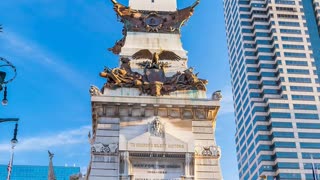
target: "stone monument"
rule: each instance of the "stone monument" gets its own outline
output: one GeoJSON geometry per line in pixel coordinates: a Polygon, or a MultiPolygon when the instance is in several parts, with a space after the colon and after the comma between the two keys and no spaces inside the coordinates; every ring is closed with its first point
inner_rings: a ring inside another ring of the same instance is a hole
{"type": "Polygon", "coordinates": [[[114,10],[119,20],[124,24],[123,33],[123,38],[115,43],[114,47],[108,49],[112,52],[119,55],[120,66],[112,69],[107,67],[100,73],[101,77],[106,78],[106,82],[102,89],[92,86],[90,90],[92,106],[92,133],[89,137],[91,148],[91,159],[87,174],[87,178],[91,180],[181,180],[222,179],[219,161],[221,154],[221,150],[216,144],[214,135],[217,115],[220,106],[221,92],[217,90],[210,99],[206,97],[206,88],[207,80],[199,78],[197,73],[193,73],[193,69],[187,66],[187,52],[183,49],[180,37],[180,29],[193,14],[199,0],[190,6],[177,11],[177,0],[129,0],[129,6],[122,5],[114,0],[110,0],[114,6],[114,10]]]}

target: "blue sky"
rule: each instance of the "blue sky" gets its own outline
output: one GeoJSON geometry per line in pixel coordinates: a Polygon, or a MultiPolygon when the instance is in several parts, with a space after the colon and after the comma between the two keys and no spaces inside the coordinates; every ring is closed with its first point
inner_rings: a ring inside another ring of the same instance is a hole
{"type": "MultiPolygon", "coordinates": [[[[118,57],[105,49],[113,46],[115,41],[121,39],[122,24],[118,22],[111,3],[107,0],[80,0],[66,1],[44,0],[15,0],[11,1],[0,1],[0,23],[4,28],[4,32],[0,36],[0,56],[4,57],[10,61],[17,67],[18,75],[16,79],[8,85],[8,107],[0,106],[0,117],[20,117],[18,137],[19,143],[16,148],[15,164],[48,165],[47,149],[49,149],[55,153],[54,165],[74,165],[86,168],[89,160],[89,146],[87,138],[87,134],[91,127],[91,116],[90,97],[88,91],[91,84],[101,87],[106,81],[98,76],[105,66],[114,67],[118,66],[118,57]]],[[[234,140],[235,126],[234,121],[229,69],[223,15],[223,8],[222,1],[203,0],[197,8],[193,16],[182,30],[182,40],[184,48],[189,52],[189,66],[193,66],[201,78],[209,79],[208,95],[217,90],[222,90],[224,97],[218,120],[216,134],[216,140],[222,149],[222,155],[221,164],[225,180],[238,180],[234,140]]],[[[0,128],[0,164],[7,164],[9,160],[10,141],[14,127],[14,123],[1,123],[0,128]]],[[[179,9],[194,3],[192,0],[178,0],[179,9]]],[[[121,3],[128,4],[127,0],[122,0],[121,3]]]]}

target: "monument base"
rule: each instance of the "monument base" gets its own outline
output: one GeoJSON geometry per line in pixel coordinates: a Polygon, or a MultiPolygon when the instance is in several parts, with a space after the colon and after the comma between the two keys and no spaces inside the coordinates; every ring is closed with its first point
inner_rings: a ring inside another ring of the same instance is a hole
{"type": "Polygon", "coordinates": [[[158,97],[105,96],[92,96],[93,122],[92,159],[90,166],[91,170],[89,176],[89,180],[112,179],[135,180],[167,180],[222,179],[219,162],[220,154],[220,149],[216,144],[214,138],[215,119],[219,108],[219,101],[215,100],[201,99],[176,98],[158,97]]]}

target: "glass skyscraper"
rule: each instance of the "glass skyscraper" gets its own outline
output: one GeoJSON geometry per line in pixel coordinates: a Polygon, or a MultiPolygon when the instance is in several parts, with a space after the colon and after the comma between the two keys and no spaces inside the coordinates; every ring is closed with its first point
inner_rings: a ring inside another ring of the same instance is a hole
{"type": "Polygon", "coordinates": [[[318,75],[320,71],[319,44],[319,33],[317,23],[319,22],[317,4],[319,0],[224,0],[224,8],[233,93],[236,120],[236,142],[239,176],[241,180],[256,180],[260,177],[265,177],[272,180],[276,179],[280,180],[293,179],[300,180],[313,179],[312,166],[320,168],[320,122],[319,118],[320,110],[320,87],[318,75]]]}
{"type": "MultiPolygon", "coordinates": [[[[22,165],[14,165],[12,169],[11,178],[11,180],[47,180],[48,178],[48,166],[42,166],[22,165]]],[[[80,168],[78,167],[71,167],[55,166],[54,169],[55,175],[57,180],[69,180],[69,176],[80,173],[80,168]]],[[[7,165],[0,165],[0,180],[6,180],[7,178],[7,165]]]]}
{"type": "Polygon", "coordinates": [[[312,0],[313,5],[316,18],[316,22],[318,27],[318,31],[320,35],[320,0],[312,0]]]}

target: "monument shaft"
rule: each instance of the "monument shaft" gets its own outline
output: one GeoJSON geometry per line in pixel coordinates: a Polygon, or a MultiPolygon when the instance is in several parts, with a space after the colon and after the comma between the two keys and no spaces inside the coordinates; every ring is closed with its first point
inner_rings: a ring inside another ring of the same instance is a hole
{"type": "Polygon", "coordinates": [[[220,148],[216,144],[214,136],[217,115],[220,105],[221,94],[217,91],[210,100],[206,96],[206,80],[198,78],[197,74],[193,74],[193,69],[187,67],[187,53],[182,47],[180,36],[180,28],[190,17],[193,13],[194,9],[199,2],[181,10],[176,10],[176,0],[129,0],[130,8],[120,4],[113,0],[114,9],[124,26],[123,38],[116,42],[115,46],[109,50],[120,56],[120,67],[112,69],[106,68],[99,75],[108,79],[101,92],[97,87],[91,86],[92,118],[93,135],[91,139],[91,160],[87,177],[91,180],[119,179],[132,180],[165,180],[222,179],[219,161],[221,154],[220,148]]]}

